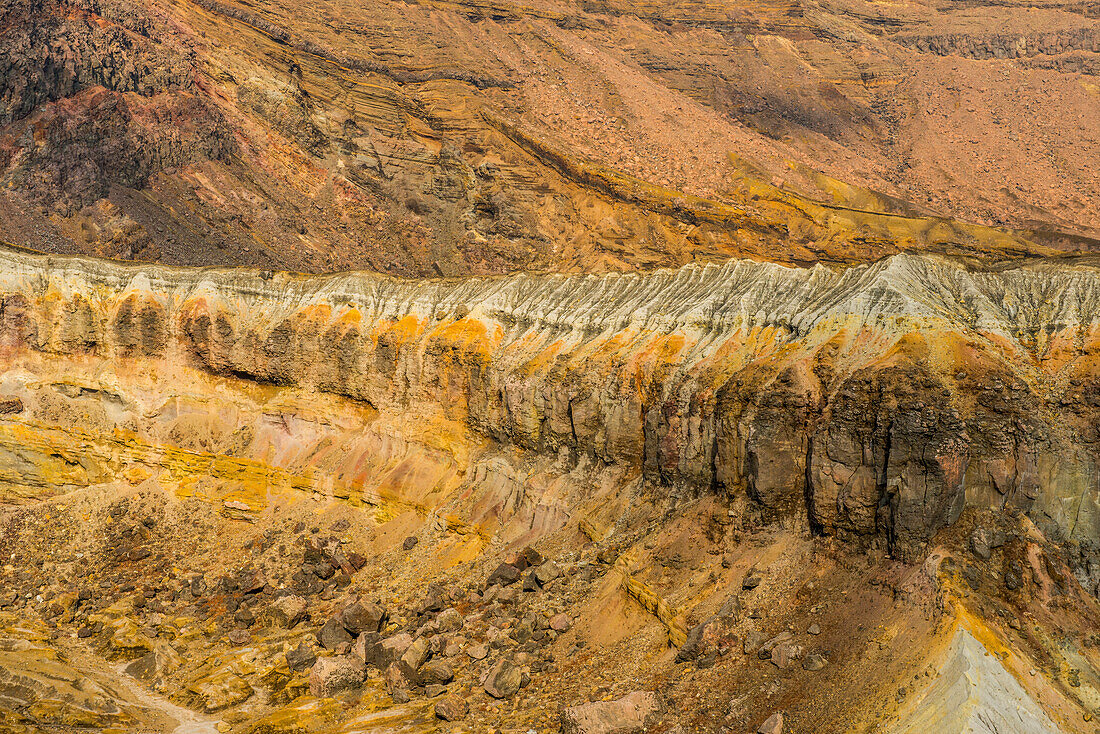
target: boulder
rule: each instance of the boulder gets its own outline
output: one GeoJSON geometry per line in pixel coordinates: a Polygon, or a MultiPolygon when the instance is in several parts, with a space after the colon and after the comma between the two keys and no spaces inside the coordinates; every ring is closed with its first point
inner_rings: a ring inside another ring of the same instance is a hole
{"type": "Polygon", "coordinates": [[[349,645],[355,640],[347,631],[339,618],[333,617],[328,620],[318,633],[318,639],[325,648],[331,650],[335,650],[339,645],[344,644],[349,645]]]}
{"type": "Polygon", "coordinates": [[[457,631],[463,627],[463,618],[461,614],[453,608],[448,608],[439,614],[436,620],[438,624],[439,632],[444,634],[457,631]]]}
{"type": "Polygon", "coordinates": [[[316,697],[327,697],[361,684],[365,677],[365,671],[362,665],[353,658],[345,656],[327,657],[317,659],[310,673],[309,684],[311,694],[316,697]]]}
{"type": "Polygon", "coordinates": [[[571,626],[571,622],[568,616],[562,612],[550,618],[549,623],[549,627],[556,632],[561,633],[569,630],[571,626]]]}
{"type": "Polygon", "coordinates": [[[286,652],[286,659],[290,670],[295,672],[305,670],[311,668],[317,660],[317,656],[309,646],[302,642],[294,649],[286,652]]]}
{"type": "Polygon", "coordinates": [[[826,666],[826,660],[822,655],[814,653],[807,655],[803,662],[803,668],[809,671],[815,671],[820,670],[826,666]]]}
{"type": "Polygon", "coordinates": [[[635,691],[619,699],[582,704],[564,709],[561,715],[561,730],[563,734],[638,734],[654,723],[660,715],[662,707],[659,699],[654,692],[635,691]]]}
{"type": "Polygon", "coordinates": [[[484,690],[491,696],[499,699],[512,697],[519,691],[522,681],[522,671],[509,660],[502,658],[492,665],[486,673],[482,683],[484,690]]]}
{"type": "Polygon", "coordinates": [[[527,546],[517,554],[513,564],[521,571],[540,565],[543,561],[541,554],[531,546],[527,546]]]}
{"type": "Polygon", "coordinates": [[[759,659],[769,659],[772,651],[778,644],[789,642],[794,638],[793,634],[789,631],[785,631],[769,639],[760,646],[758,653],[759,659]]]}
{"type": "Polygon", "coordinates": [[[272,626],[289,630],[305,618],[308,605],[305,599],[296,595],[289,594],[280,597],[273,601],[269,607],[261,614],[261,618],[266,620],[272,626]]]}
{"type": "Polygon", "coordinates": [[[544,586],[560,577],[561,573],[560,567],[554,561],[547,561],[537,567],[534,571],[534,575],[536,580],[540,585],[544,586]]]}
{"type": "Polygon", "coordinates": [[[359,601],[344,608],[339,615],[340,620],[346,630],[353,635],[357,635],[367,632],[378,632],[382,626],[387,615],[383,608],[369,601],[359,601]]]}
{"type": "Polygon", "coordinates": [[[265,576],[259,569],[251,568],[247,568],[238,573],[237,585],[241,592],[247,594],[255,594],[261,592],[267,584],[265,576]]]}
{"type": "Polygon", "coordinates": [[[252,637],[250,631],[243,629],[234,629],[229,632],[227,636],[230,643],[236,646],[242,646],[251,642],[252,637]]]}
{"type": "Polygon", "coordinates": [[[513,584],[520,580],[521,574],[521,569],[514,565],[509,563],[501,563],[490,575],[486,582],[486,587],[495,585],[506,586],[513,584]]]}
{"type": "Polygon", "coordinates": [[[454,678],[454,672],[452,666],[447,662],[443,660],[432,660],[421,667],[419,671],[419,679],[422,685],[437,684],[443,685],[451,682],[454,678]]]}
{"type": "Polygon", "coordinates": [[[778,669],[785,669],[790,666],[791,662],[801,656],[801,647],[785,641],[778,644],[771,649],[770,654],[770,660],[778,669]]]}
{"type": "Polygon", "coordinates": [[[749,655],[757,651],[767,640],[767,636],[762,632],[758,630],[750,630],[745,635],[743,642],[743,650],[744,654],[749,655]]]}
{"type": "Polygon", "coordinates": [[[383,671],[383,679],[388,691],[395,701],[400,702],[402,697],[407,702],[407,690],[411,683],[406,673],[398,663],[392,663],[383,671]],[[406,692],[404,696],[399,695],[402,692],[406,692]]]}
{"type": "Polygon", "coordinates": [[[435,704],[434,711],[435,716],[440,719],[446,721],[457,721],[465,718],[468,713],[468,705],[464,699],[454,695],[449,695],[444,698],[435,704]]]}
{"type": "Polygon", "coordinates": [[[412,550],[419,542],[418,538],[415,536],[407,536],[403,542],[402,546],[403,550],[408,551],[412,550]]]}
{"type": "Polygon", "coordinates": [[[399,660],[413,643],[413,638],[407,633],[400,633],[379,641],[371,641],[369,633],[361,635],[354,649],[356,654],[368,665],[372,665],[380,670],[385,670],[390,664],[399,660]]]}
{"type": "Polygon", "coordinates": [[[411,644],[406,649],[399,659],[398,663],[404,667],[407,677],[413,678],[411,674],[415,674],[427,660],[429,656],[428,641],[423,637],[417,639],[411,644]]]}
{"type": "Polygon", "coordinates": [[[438,612],[444,609],[449,601],[449,595],[445,589],[436,584],[431,584],[428,588],[426,596],[417,609],[418,614],[429,614],[434,612],[438,612]]]}
{"type": "Polygon", "coordinates": [[[250,627],[255,621],[255,616],[251,609],[247,607],[241,607],[234,613],[234,621],[243,627],[250,627]]]}
{"type": "Polygon", "coordinates": [[[366,665],[369,663],[368,658],[374,646],[381,642],[381,636],[375,632],[365,632],[358,635],[352,646],[351,653],[366,665]]]}
{"type": "Polygon", "coordinates": [[[782,734],[783,728],[783,714],[778,712],[773,714],[758,727],[757,734],[782,734]]]}
{"type": "Polygon", "coordinates": [[[734,630],[737,620],[735,616],[715,616],[694,626],[688,631],[685,642],[678,651],[676,658],[676,662],[684,662],[697,659],[706,654],[713,653],[732,646],[736,640],[734,630]]]}

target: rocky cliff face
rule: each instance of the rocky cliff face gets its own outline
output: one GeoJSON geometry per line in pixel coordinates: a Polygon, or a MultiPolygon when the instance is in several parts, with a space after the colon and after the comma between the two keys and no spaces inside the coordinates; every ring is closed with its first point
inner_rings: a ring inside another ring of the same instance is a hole
{"type": "Polygon", "coordinates": [[[977,273],[949,261],[904,256],[846,270],[800,269],[740,262],[639,275],[514,277],[410,283],[366,274],[311,277],[274,273],[137,267],[7,252],[1,274],[3,344],[11,360],[27,350],[80,357],[119,371],[134,358],[189,363],[216,375],[331,392],[371,406],[387,415],[438,413],[485,438],[533,456],[561,456],[639,472],[653,492],[684,496],[717,495],[765,518],[792,517],[820,533],[882,544],[899,557],[914,557],[967,506],[1020,509],[1047,532],[1091,551],[1097,528],[1095,378],[1100,273],[1090,268],[1044,267],[977,273]]]}

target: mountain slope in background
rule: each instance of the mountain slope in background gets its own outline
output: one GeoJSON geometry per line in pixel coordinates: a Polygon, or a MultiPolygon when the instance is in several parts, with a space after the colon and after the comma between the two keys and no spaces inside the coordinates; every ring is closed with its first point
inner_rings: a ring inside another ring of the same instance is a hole
{"type": "Polygon", "coordinates": [[[0,12],[0,239],[37,249],[189,264],[253,265],[310,271],[358,268],[415,276],[541,270],[630,270],[741,256],[789,263],[866,261],[900,251],[929,250],[988,260],[1093,249],[1100,229],[1100,18],[1090,3],[838,3],[542,2],[529,5],[434,2],[140,2],[113,0],[17,0],[0,12]]]}

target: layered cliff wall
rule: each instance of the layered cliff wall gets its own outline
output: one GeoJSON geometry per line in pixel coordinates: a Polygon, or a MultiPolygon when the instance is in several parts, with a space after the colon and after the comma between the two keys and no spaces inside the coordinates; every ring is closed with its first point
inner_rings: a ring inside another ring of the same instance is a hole
{"type": "Polygon", "coordinates": [[[1100,270],[1062,265],[976,273],[950,261],[904,255],[846,270],[792,268],[742,261],[640,275],[530,276],[411,282],[359,273],[309,277],[276,272],[181,269],[6,251],[0,254],[0,344],[9,367],[31,353],[66,354],[120,374],[148,361],[193,365],[220,376],[340,394],[392,416],[437,411],[486,438],[530,455],[561,456],[636,470],[652,491],[687,496],[715,493],[761,517],[806,520],[815,532],[886,544],[898,556],[911,556],[967,505],[1020,509],[1048,533],[1080,546],[1080,577],[1095,592],[1088,561],[1100,527],[1096,480],[1100,381],[1100,270]]]}

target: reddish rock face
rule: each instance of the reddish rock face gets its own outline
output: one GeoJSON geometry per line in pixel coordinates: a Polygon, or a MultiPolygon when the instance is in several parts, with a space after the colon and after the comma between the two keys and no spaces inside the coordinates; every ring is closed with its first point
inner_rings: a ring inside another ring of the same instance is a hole
{"type": "Polygon", "coordinates": [[[1097,67],[1097,21],[1079,8],[890,6],[869,14],[856,2],[728,6],[659,2],[645,6],[558,2],[489,12],[478,3],[407,7],[383,1],[251,4],[220,0],[166,5],[136,0],[18,2],[0,12],[0,239],[40,249],[195,265],[249,265],[311,271],[359,268],[416,276],[504,273],[519,270],[640,270],[741,256],[788,263],[869,261],[901,251],[930,250],[992,260],[1087,247],[1100,230],[1095,172],[1097,101],[1088,80],[1097,67]]]}

